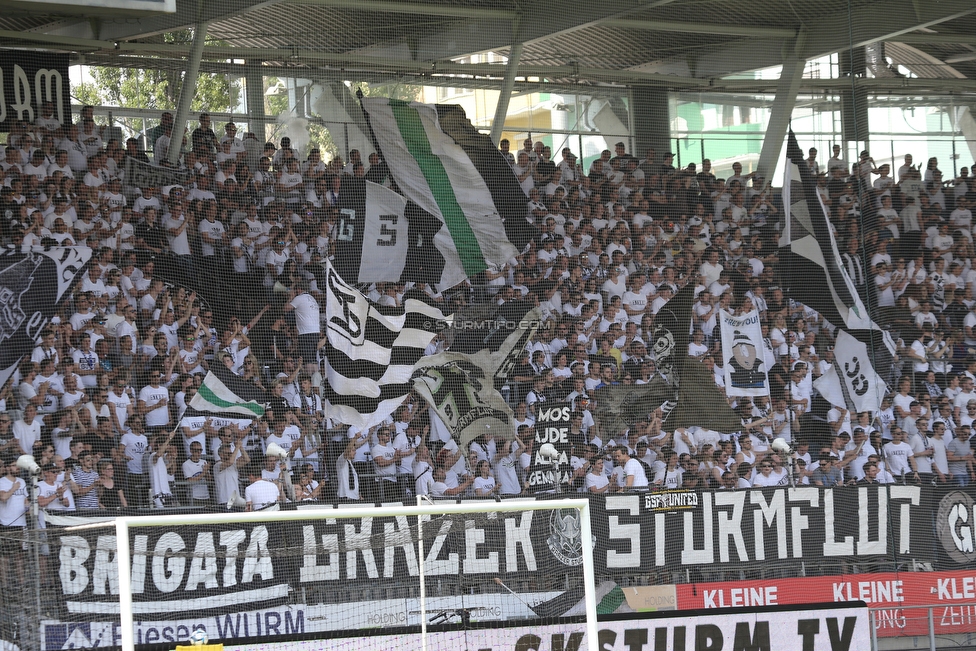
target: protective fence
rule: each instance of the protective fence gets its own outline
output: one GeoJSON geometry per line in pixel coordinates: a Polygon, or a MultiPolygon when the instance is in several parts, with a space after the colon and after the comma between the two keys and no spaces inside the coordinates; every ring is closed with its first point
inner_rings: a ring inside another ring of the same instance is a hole
{"type": "MultiPolygon", "coordinates": [[[[281,522],[193,524],[130,529],[132,605],[136,646],[184,643],[198,627],[223,644],[355,635],[361,629],[419,626],[422,608],[430,625],[482,626],[538,618],[544,623],[583,615],[582,554],[579,514],[549,499],[554,510],[435,516],[418,524],[409,517],[342,518],[342,510],[281,522]],[[422,539],[425,587],[421,589],[418,541],[422,539]]],[[[772,488],[736,491],[673,491],[590,498],[596,597],[600,614],[782,606],[862,600],[892,621],[878,624],[877,636],[926,635],[928,624],[920,606],[940,605],[938,635],[972,632],[975,624],[967,613],[973,599],[972,492],[915,486],[896,485],[866,488],[772,488]]],[[[6,636],[23,648],[82,648],[120,644],[116,533],[110,513],[54,517],[44,531],[4,532],[4,547],[16,563],[8,568],[3,603],[6,636]]]]}

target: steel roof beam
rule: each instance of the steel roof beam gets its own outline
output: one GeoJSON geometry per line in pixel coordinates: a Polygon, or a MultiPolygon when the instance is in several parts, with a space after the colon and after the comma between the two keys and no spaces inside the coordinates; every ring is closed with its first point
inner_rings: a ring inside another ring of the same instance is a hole
{"type": "Polygon", "coordinates": [[[513,20],[518,16],[518,12],[510,9],[470,7],[430,3],[412,2],[399,2],[380,0],[285,0],[286,4],[320,6],[380,12],[479,19],[490,19],[513,20]]]}
{"type": "Polygon", "coordinates": [[[608,27],[649,31],[688,33],[733,36],[743,36],[765,38],[792,38],[797,35],[798,29],[739,25],[733,24],[722,24],[649,20],[631,20],[618,18],[605,20],[598,24],[602,27],[608,27]]]}
{"type": "Polygon", "coordinates": [[[955,45],[959,44],[968,45],[976,45],[976,36],[970,35],[957,35],[942,33],[935,34],[929,33],[907,33],[886,40],[890,40],[913,45],[955,45]]]}

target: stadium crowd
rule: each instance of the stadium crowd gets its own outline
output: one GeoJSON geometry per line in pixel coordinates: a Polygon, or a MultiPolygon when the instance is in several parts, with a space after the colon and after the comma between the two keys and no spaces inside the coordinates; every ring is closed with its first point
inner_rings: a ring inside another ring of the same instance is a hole
{"type": "MultiPolygon", "coordinates": [[[[84,106],[77,123],[59,124],[48,105],[34,124],[18,123],[9,133],[0,168],[3,237],[7,246],[85,246],[93,248],[91,265],[0,393],[1,526],[26,526],[27,489],[15,459],[31,452],[43,470],[38,500],[43,510],[234,504],[237,491],[252,510],[286,500],[387,500],[425,493],[434,497],[518,495],[532,458],[535,416],[541,403],[566,400],[572,405],[573,488],[588,493],[679,487],[729,489],[786,484],[791,458],[771,448],[774,437],[795,443],[795,482],[826,486],[895,481],[967,484],[976,479],[970,437],[976,413],[976,316],[972,205],[976,194],[965,167],[956,179],[945,179],[935,158],[916,168],[910,155],[894,174],[887,163],[877,167],[867,151],[851,164],[836,146],[826,162],[811,148],[809,159],[848,271],[879,321],[900,341],[896,367],[882,370],[893,390],[877,414],[818,407],[813,381],[833,363],[833,330],[818,313],[783,294],[777,251],[783,213],[779,192],[736,162],[729,178],[715,178],[708,160],[679,169],[671,152],[628,153],[622,142],[583,169],[569,148],[554,155],[544,143],[526,139],[517,151],[505,140],[499,145],[528,198],[525,218],[538,229],[532,244],[506,263],[445,291],[409,283],[378,283],[367,288],[372,300],[394,306],[411,290],[453,309],[518,302],[541,307],[545,321],[509,376],[509,399],[515,414],[512,441],[484,434],[463,451],[424,402],[414,395],[383,424],[364,432],[332,419],[319,394],[322,303],[314,268],[335,252],[338,196],[344,174],[384,182],[386,161],[354,150],[326,161],[317,148],[300,155],[286,138],[267,144],[227,123],[217,135],[206,113],[183,141],[177,167],[164,167],[174,128],[170,113],[150,132],[147,156],[138,140],[113,138],[84,106]],[[625,431],[606,431],[595,416],[593,392],[604,385],[647,383],[657,370],[648,339],[660,307],[689,282],[698,288],[689,354],[700,357],[723,386],[719,309],[739,314],[759,310],[771,395],[729,401],[742,419],[742,431],[729,435],[698,427],[670,429],[654,411],[625,431]],[[266,416],[252,421],[184,415],[207,370],[217,364],[270,393],[266,416]],[[137,186],[125,179],[126,157],[188,175],[185,183],[137,186]],[[813,412],[830,427],[828,441],[803,436],[813,412]],[[265,453],[271,443],[285,449],[286,459],[265,453]]],[[[443,333],[429,345],[428,355],[444,350],[451,335],[443,333]]]]}

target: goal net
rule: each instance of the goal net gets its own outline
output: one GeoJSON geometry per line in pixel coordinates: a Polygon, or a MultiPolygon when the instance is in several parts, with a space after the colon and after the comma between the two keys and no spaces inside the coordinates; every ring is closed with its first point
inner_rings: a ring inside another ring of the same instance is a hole
{"type": "MultiPolygon", "coordinates": [[[[116,542],[100,539],[101,550],[90,550],[117,564],[117,574],[108,571],[103,599],[74,604],[75,615],[111,619],[118,612],[120,627],[115,642],[125,651],[168,645],[224,644],[226,649],[273,642],[289,649],[329,640],[330,647],[352,651],[389,648],[394,638],[399,649],[512,648],[519,641],[539,649],[537,638],[557,636],[564,648],[595,649],[596,603],[588,501],[572,500],[444,504],[121,518],[115,521],[116,542]]],[[[86,572],[87,555],[79,553],[78,576],[86,572]]]]}

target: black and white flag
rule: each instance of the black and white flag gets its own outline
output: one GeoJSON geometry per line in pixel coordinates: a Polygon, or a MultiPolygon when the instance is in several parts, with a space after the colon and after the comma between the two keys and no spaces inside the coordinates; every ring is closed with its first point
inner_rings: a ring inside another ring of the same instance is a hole
{"type": "Polygon", "coordinates": [[[485,349],[471,355],[453,352],[447,352],[423,358],[415,366],[414,387],[446,425],[452,437],[463,450],[473,438],[490,431],[500,438],[509,439],[513,437],[512,424],[513,413],[495,386],[505,379],[513,361],[531,340],[540,323],[541,315],[539,308],[534,308],[513,328],[502,346],[496,351],[485,349]]]}
{"type": "Polygon", "coordinates": [[[29,355],[36,341],[77,279],[81,278],[92,253],[89,247],[24,247],[20,250],[6,249],[0,254],[0,386],[4,385],[13,373],[24,355],[29,355]]]}
{"type": "Polygon", "coordinates": [[[815,179],[804,161],[804,155],[794,135],[790,130],[788,139],[786,169],[784,178],[783,199],[787,212],[778,252],[788,285],[788,295],[815,310],[836,327],[846,329],[858,339],[872,346],[876,355],[882,342],[889,354],[894,354],[895,346],[890,336],[873,321],[854,283],[844,265],[824,207],[819,198],[815,179]]]}
{"type": "Polygon", "coordinates": [[[833,326],[845,330],[856,339],[864,343],[876,369],[892,369],[896,347],[891,335],[873,320],[843,262],[824,207],[819,198],[815,179],[804,161],[804,156],[792,131],[790,131],[787,146],[787,157],[783,193],[784,206],[788,207],[778,253],[788,295],[819,313],[833,326]]]}
{"type": "Polygon", "coordinates": [[[726,396],[768,396],[770,391],[765,363],[762,329],[758,311],[754,310],[744,315],[736,316],[720,309],[720,321],[726,396]]]}
{"type": "Polygon", "coordinates": [[[834,351],[835,363],[814,382],[815,387],[832,405],[859,412],[868,411],[873,413],[879,410],[884,396],[888,389],[886,383],[876,372],[871,363],[871,357],[865,344],[841,329],[837,333],[834,351]]]}
{"type": "Polygon", "coordinates": [[[356,289],[343,281],[331,265],[326,265],[326,343],[323,349],[327,363],[326,377],[322,387],[323,397],[333,410],[330,416],[344,423],[364,428],[380,423],[402,403],[412,388],[411,377],[414,365],[421,357],[438,330],[444,328],[448,321],[440,310],[417,299],[405,299],[403,307],[387,307],[374,304],[356,289]]]}
{"type": "Polygon", "coordinates": [[[164,167],[155,166],[128,156],[124,158],[123,175],[126,185],[142,188],[149,186],[159,188],[176,185],[187,185],[190,180],[190,173],[184,170],[180,170],[164,167]]]}
{"type": "Polygon", "coordinates": [[[405,217],[406,199],[388,188],[358,177],[344,177],[339,194],[339,213],[334,264],[340,276],[351,283],[396,282],[404,277],[408,262],[408,254],[421,255],[422,251],[416,246],[411,247],[407,221],[405,217]]]}
{"type": "Polygon", "coordinates": [[[393,180],[408,202],[406,212],[413,247],[415,240],[422,239],[427,259],[413,273],[422,272],[420,278],[444,290],[480,273],[491,264],[503,265],[526,246],[534,230],[525,220],[527,199],[503,157],[487,137],[477,132],[458,106],[433,105],[376,97],[362,98],[362,106],[381,157],[388,165],[393,180]]]}

